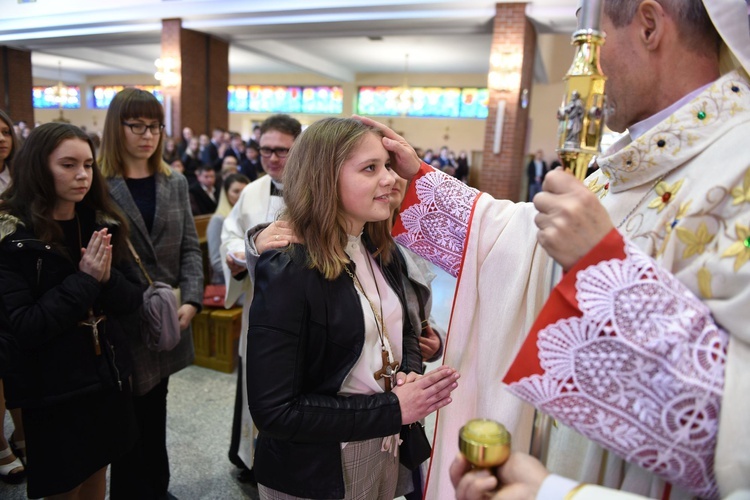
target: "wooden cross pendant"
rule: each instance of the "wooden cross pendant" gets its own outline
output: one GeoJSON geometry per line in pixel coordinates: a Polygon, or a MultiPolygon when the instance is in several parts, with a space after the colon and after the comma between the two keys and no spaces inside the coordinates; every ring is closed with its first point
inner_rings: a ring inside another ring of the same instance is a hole
{"type": "Polygon", "coordinates": [[[390,392],[395,384],[396,382],[396,374],[399,367],[399,363],[394,361],[393,363],[388,363],[388,352],[384,347],[381,352],[382,362],[382,368],[374,373],[374,378],[377,380],[381,378],[385,379],[385,391],[390,392]]]}
{"type": "Polygon", "coordinates": [[[80,326],[89,326],[92,331],[92,338],[94,343],[95,355],[101,355],[101,348],[99,338],[99,334],[98,325],[107,318],[105,315],[96,316],[91,314],[87,321],[82,321],[77,324],[80,326]]]}

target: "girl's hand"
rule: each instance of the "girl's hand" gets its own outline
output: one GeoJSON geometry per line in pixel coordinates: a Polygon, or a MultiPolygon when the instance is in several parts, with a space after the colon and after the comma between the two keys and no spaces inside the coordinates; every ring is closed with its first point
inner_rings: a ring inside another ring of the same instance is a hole
{"type": "Polygon", "coordinates": [[[99,282],[106,282],[110,276],[112,247],[110,243],[111,239],[111,235],[107,234],[107,228],[93,233],[87,247],[81,249],[81,259],[79,263],[79,270],[91,276],[99,282]]]}
{"type": "Polygon", "coordinates": [[[420,420],[436,410],[445,406],[451,402],[450,394],[456,388],[459,375],[454,369],[447,366],[442,366],[421,377],[417,378],[412,382],[397,384],[393,391],[398,398],[402,416],[402,424],[407,425],[420,420]]]}

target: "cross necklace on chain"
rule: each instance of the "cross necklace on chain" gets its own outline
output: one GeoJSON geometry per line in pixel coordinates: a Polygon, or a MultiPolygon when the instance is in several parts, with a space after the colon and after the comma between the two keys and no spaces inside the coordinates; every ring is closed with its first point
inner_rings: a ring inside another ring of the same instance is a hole
{"type": "Polygon", "coordinates": [[[353,281],[355,286],[368,302],[373,313],[381,345],[381,357],[382,367],[373,374],[375,380],[384,379],[385,388],[386,392],[391,391],[396,382],[396,374],[400,364],[396,361],[389,361],[394,358],[391,349],[386,326],[383,318],[382,299],[377,281],[368,255],[366,261],[376,287],[377,293],[380,300],[380,314],[376,309],[373,303],[367,295],[358,277],[354,274],[345,266],[346,271],[353,281]]]}
{"type": "MultiPolygon", "coordinates": [[[[94,345],[94,349],[97,356],[101,355],[101,348],[99,336],[99,324],[106,319],[106,315],[95,315],[93,311],[93,307],[90,307],[88,311],[88,319],[78,322],[78,326],[87,326],[91,328],[92,338],[94,345]]],[[[79,252],[82,247],[81,227],[77,212],[75,218],[77,224],[78,236],[78,242],[79,252]]]]}

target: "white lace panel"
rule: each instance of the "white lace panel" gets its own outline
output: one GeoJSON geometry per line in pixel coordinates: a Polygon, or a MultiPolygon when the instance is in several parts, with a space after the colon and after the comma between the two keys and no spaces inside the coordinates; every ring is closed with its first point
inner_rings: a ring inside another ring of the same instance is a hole
{"type": "Polygon", "coordinates": [[[396,241],[445,270],[453,276],[457,276],[460,268],[472,207],[480,192],[445,174],[433,171],[417,179],[415,186],[419,202],[411,206],[399,214],[407,232],[395,237],[396,241]]]}
{"type": "Polygon", "coordinates": [[[714,498],[718,493],[713,471],[728,335],[715,325],[708,308],[678,281],[632,244],[626,244],[626,260],[603,261],[578,273],[576,277],[577,298],[583,317],[562,320],[541,330],[538,337],[539,359],[545,374],[531,376],[509,386],[512,392],[616,454],[701,497],[714,498]]]}

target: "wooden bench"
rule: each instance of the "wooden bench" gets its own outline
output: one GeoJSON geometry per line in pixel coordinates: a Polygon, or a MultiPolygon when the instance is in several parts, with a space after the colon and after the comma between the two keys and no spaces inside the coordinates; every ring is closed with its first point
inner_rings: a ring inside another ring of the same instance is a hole
{"type": "Polygon", "coordinates": [[[229,309],[205,308],[195,316],[192,323],[196,365],[228,373],[234,372],[238,354],[238,344],[241,331],[242,307],[229,309]]]}

